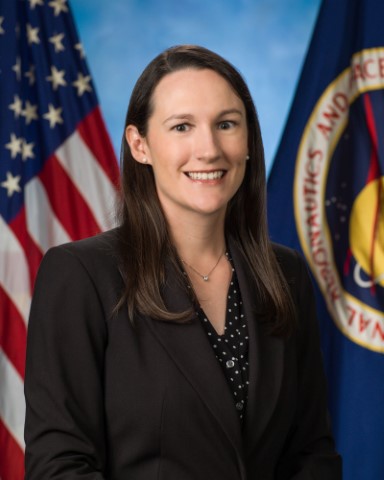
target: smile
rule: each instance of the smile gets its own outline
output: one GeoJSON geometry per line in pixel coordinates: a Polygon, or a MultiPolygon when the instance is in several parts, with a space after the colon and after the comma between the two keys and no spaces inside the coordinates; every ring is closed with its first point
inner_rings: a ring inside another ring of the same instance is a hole
{"type": "Polygon", "coordinates": [[[208,172],[187,172],[187,175],[193,180],[214,180],[222,178],[226,171],[222,170],[216,170],[218,171],[208,172]]]}

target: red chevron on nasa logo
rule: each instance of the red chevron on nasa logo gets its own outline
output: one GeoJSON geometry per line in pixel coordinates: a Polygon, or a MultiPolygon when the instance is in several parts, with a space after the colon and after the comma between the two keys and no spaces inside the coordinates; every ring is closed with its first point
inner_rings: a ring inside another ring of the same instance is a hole
{"type": "Polygon", "coordinates": [[[326,300],[329,311],[340,330],[350,339],[360,345],[375,351],[384,352],[384,113],[384,48],[361,50],[353,56],[350,64],[325,90],[316,103],[302,136],[296,162],[294,189],[294,205],[296,225],[302,248],[326,300]]]}

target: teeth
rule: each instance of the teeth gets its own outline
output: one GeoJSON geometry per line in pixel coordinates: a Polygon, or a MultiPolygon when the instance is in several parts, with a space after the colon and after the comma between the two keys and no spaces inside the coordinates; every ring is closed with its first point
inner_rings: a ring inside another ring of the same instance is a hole
{"type": "Polygon", "coordinates": [[[196,180],[212,180],[219,179],[224,175],[224,171],[216,171],[214,172],[188,172],[188,175],[191,179],[196,180]]]}

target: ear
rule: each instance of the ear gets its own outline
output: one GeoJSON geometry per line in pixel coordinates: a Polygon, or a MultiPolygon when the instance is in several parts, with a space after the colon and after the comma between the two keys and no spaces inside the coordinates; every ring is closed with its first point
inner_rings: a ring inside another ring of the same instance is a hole
{"type": "Polygon", "coordinates": [[[145,137],[141,136],[136,126],[132,125],[128,125],[125,131],[125,137],[128,144],[130,148],[133,158],[140,163],[145,163],[143,164],[151,163],[149,157],[149,150],[146,139],[145,137]]]}

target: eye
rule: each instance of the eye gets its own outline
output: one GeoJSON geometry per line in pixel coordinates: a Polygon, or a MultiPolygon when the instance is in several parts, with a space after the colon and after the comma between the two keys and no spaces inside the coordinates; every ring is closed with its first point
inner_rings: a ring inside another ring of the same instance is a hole
{"type": "Polygon", "coordinates": [[[228,120],[224,121],[222,121],[218,124],[218,128],[222,130],[227,130],[234,127],[236,124],[236,122],[228,120]]]}
{"type": "Polygon", "coordinates": [[[181,123],[183,124],[178,124],[172,127],[172,130],[174,130],[178,132],[185,132],[189,130],[190,126],[190,125],[186,123],[181,123]]]}

